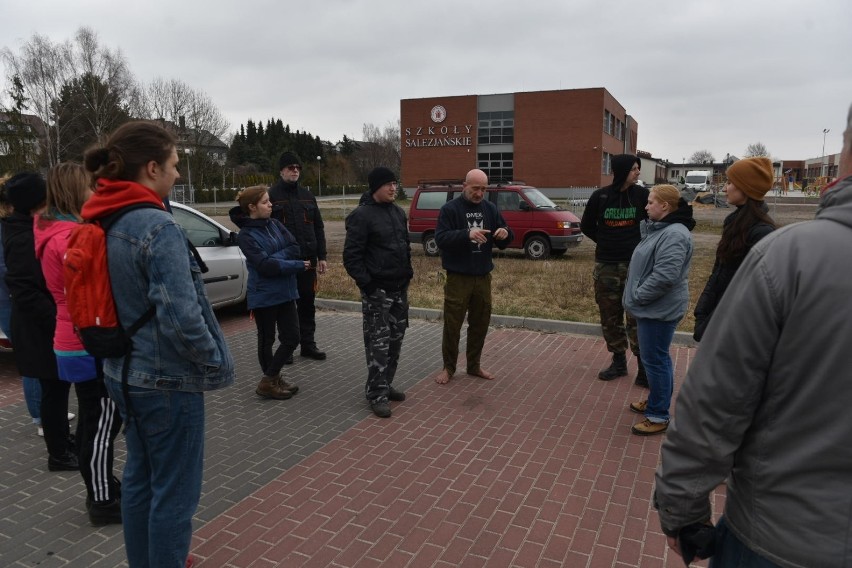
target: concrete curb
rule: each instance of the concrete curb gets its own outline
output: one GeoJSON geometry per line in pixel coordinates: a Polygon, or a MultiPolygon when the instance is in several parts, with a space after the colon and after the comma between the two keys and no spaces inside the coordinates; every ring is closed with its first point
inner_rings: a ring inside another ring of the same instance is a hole
{"type": "MultiPolygon", "coordinates": [[[[527,329],[547,333],[560,333],[584,335],[602,337],[600,325],[587,323],[515,316],[498,315],[492,314],[491,321],[492,326],[527,329]]],[[[361,306],[359,302],[320,298],[316,298],[316,304],[318,308],[345,312],[361,312],[361,306]]],[[[429,321],[439,321],[443,318],[441,310],[412,307],[409,311],[410,316],[429,321]]],[[[673,344],[694,348],[697,344],[689,332],[676,332],[673,340],[673,344]]]]}

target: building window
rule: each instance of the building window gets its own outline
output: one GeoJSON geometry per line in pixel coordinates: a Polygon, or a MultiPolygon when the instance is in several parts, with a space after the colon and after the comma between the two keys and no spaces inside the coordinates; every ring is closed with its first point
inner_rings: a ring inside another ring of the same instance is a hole
{"type": "Polygon", "coordinates": [[[503,182],[512,180],[514,176],[513,169],[513,152],[503,152],[501,153],[478,153],[477,158],[477,167],[486,173],[491,183],[503,182]]]}
{"type": "Polygon", "coordinates": [[[611,166],[611,159],[612,155],[606,152],[604,152],[602,156],[601,171],[602,175],[609,175],[612,173],[611,166]]]}
{"type": "Polygon", "coordinates": [[[609,111],[605,110],[603,120],[603,131],[608,134],[612,135],[612,116],[609,111]]]}
{"type": "Polygon", "coordinates": [[[615,125],[615,135],[616,139],[623,141],[624,139],[624,123],[620,120],[616,118],[615,125]]]}
{"type": "Polygon", "coordinates": [[[514,137],[514,111],[495,111],[491,112],[482,112],[478,113],[478,144],[509,144],[513,143],[514,137]]]}

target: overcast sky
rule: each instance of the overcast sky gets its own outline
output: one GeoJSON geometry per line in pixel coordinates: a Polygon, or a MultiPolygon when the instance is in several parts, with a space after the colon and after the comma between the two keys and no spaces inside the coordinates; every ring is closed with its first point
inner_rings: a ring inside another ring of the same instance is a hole
{"type": "Polygon", "coordinates": [[[761,141],[776,159],[803,159],[821,156],[824,128],[831,129],[825,140],[825,154],[839,153],[846,114],[852,99],[852,0],[658,0],[650,2],[611,0],[434,0],[420,3],[401,0],[243,0],[236,2],[201,0],[147,0],[141,3],[98,0],[2,0],[0,45],[15,51],[36,32],[58,41],[70,39],[81,25],[92,27],[103,45],[121,49],[138,81],[177,78],[210,95],[236,131],[247,119],[264,122],[271,116],[334,143],[345,135],[359,140],[365,121],[381,126],[399,118],[399,99],[441,96],[605,87],[639,123],[638,148],[677,163],[699,149],[709,149],[719,161],[728,153],[742,156],[748,144],[761,141]]]}

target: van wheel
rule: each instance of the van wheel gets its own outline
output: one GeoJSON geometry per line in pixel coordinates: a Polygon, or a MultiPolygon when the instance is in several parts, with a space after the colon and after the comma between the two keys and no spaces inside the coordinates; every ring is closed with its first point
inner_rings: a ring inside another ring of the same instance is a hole
{"type": "Polygon", "coordinates": [[[550,244],[547,238],[540,236],[533,236],[526,241],[524,248],[525,253],[528,259],[535,260],[543,259],[550,256],[550,244]]]}
{"type": "Polygon", "coordinates": [[[439,255],[439,249],[436,241],[434,235],[430,233],[424,237],[422,242],[425,255],[434,257],[439,255]]]}

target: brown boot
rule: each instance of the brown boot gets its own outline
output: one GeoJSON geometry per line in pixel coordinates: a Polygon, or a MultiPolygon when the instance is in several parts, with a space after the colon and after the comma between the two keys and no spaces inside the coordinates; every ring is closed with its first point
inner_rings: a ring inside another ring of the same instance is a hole
{"type": "Polygon", "coordinates": [[[292,395],[296,395],[299,389],[298,385],[287,383],[280,375],[276,378],[277,380],[277,384],[280,389],[290,391],[292,395]]]}
{"type": "Polygon", "coordinates": [[[293,395],[291,391],[281,388],[277,381],[278,381],[278,377],[263,376],[256,389],[256,394],[262,397],[280,400],[285,400],[291,398],[293,395]]]}

